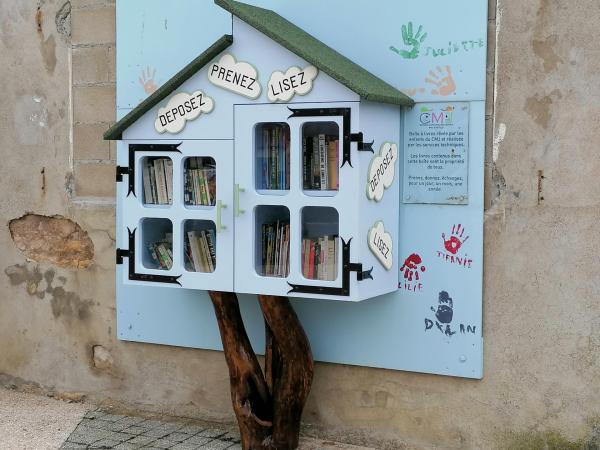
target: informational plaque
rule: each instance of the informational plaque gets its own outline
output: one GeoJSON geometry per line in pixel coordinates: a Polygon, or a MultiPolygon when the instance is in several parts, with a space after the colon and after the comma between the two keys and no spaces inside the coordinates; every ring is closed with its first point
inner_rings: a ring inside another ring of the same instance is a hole
{"type": "Polygon", "coordinates": [[[411,110],[406,113],[404,140],[404,172],[403,203],[442,204],[468,204],[468,153],[469,131],[469,103],[462,102],[452,103],[426,103],[418,104],[411,110]]]}

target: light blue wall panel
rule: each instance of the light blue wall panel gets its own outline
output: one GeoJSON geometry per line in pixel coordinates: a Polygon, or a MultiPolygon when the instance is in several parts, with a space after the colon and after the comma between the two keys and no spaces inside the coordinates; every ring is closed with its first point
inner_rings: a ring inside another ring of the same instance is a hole
{"type": "MultiPolygon", "coordinates": [[[[479,0],[413,2],[354,0],[350,2],[342,0],[292,2],[271,0],[255,0],[248,3],[271,8],[385,80],[406,92],[418,101],[470,101],[469,178],[470,204],[465,206],[400,205],[400,260],[418,252],[427,271],[422,272],[418,291],[402,289],[395,293],[354,304],[310,299],[294,299],[293,303],[309,336],[316,360],[322,361],[477,378],[483,375],[481,314],[482,306],[483,184],[486,14],[487,1],[479,0]],[[470,236],[463,249],[473,261],[469,270],[440,259],[438,252],[444,248],[441,233],[449,234],[458,222],[465,226],[470,236]],[[454,317],[450,325],[455,334],[444,334],[433,325],[439,296],[443,290],[453,298],[454,317]],[[410,53],[416,46],[404,43],[402,25],[407,42],[413,42],[420,26],[419,51],[410,53]],[[389,49],[394,46],[403,55],[389,49]]],[[[119,0],[117,4],[117,105],[120,117],[148,95],[139,76],[150,77],[158,87],[221,35],[231,31],[231,17],[208,0],[179,0],[168,2],[153,0],[119,0]]],[[[117,289],[118,338],[128,340],[220,350],[221,346],[217,325],[209,298],[206,292],[124,285],[118,270],[117,289]]],[[[240,300],[248,332],[258,352],[264,344],[262,317],[254,297],[243,295],[240,300]]],[[[127,164],[122,150],[118,156],[120,164],[127,164]]]]}

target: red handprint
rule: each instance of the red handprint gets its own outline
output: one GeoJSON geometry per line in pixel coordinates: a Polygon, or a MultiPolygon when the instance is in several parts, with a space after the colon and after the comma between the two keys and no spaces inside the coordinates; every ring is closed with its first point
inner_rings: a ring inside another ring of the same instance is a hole
{"type": "Polygon", "coordinates": [[[419,280],[419,270],[423,272],[426,270],[425,266],[421,265],[422,261],[421,257],[418,254],[414,253],[405,259],[403,266],[400,269],[401,272],[404,271],[404,278],[408,280],[408,281],[412,281],[414,275],[415,280],[419,280]]]}
{"type": "Polygon", "coordinates": [[[464,243],[470,236],[463,237],[465,229],[461,224],[455,225],[457,224],[453,225],[451,235],[447,241],[444,233],[442,233],[442,238],[444,242],[445,249],[452,254],[456,254],[464,243]]]}

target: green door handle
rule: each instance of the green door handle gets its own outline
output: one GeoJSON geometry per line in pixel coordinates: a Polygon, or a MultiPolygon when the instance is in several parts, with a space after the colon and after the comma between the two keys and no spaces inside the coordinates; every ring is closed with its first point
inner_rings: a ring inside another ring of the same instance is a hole
{"type": "Polygon", "coordinates": [[[223,204],[221,200],[217,200],[216,221],[216,232],[218,233],[223,230],[227,228],[226,226],[222,225],[222,209],[227,207],[227,205],[223,204]]]}
{"type": "Polygon", "coordinates": [[[245,213],[245,210],[240,208],[240,192],[245,192],[245,189],[240,187],[239,184],[235,184],[234,195],[234,213],[235,217],[239,217],[241,214],[245,213]]]}

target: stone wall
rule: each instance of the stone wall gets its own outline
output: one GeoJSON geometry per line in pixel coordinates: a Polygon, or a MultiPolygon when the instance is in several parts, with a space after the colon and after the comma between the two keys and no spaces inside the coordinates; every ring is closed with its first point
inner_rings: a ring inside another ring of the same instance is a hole
{"type": "MultiPolygon", "coordinates": [[[[564,443],[593,439],[593,423],[600,415],[600,315],[598,270],[600,165],[595,143],[598,138],[600,52],[595,43],[600,16],[597,0],[566,2],[547,0],[490,0],[488,72],[484,310],[485,378],[480,381],[317,363],[315,381],[305,416],[306,432],[357,443],[375,443],[382,448],[486,449],[491,448],[538,448],[545,439],[564,443]]],[[[93,401],[206,419],[231,421],[227,368],[221,353],[117,341],[115,337],[114,265],[114,146],[100,138],[115,116],[115,41],[114,2],[98,0],[7,0],[0,2],[0,46],[3,64],[0,68],[4,99],[0,108],[0,154],[2,158],[0,210],[4,225],[0,227],[0,383],[71,398],[84,395],[93,401]]]]}

